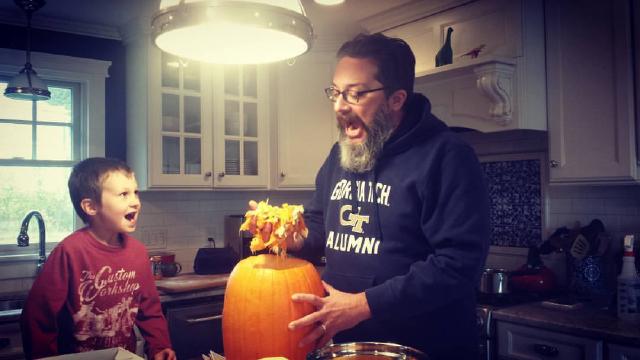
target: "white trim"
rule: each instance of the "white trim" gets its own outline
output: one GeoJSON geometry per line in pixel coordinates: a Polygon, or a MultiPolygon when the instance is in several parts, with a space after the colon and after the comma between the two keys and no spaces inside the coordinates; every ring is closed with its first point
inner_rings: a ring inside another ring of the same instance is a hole
{"type": "MultiPolygon", "coordinates": [[[[112,62],[99,60],[35,52],[31,52],[31,62],[40,77],[45,79],[76,82],[80,84],[82,131],[87,135],[82,145],[81,157],[104,156],[105,146],[105,79],[108,75],[108,69],[112,62]]],[[[25,60],[25,52],[20,50],[0,48],[0,74],[13,77],[23,67],[25,60]]]]}
{"type": "Polygon", "coordinates": [[[435,2],[420,0],[413,0],[406,3],[382,12],[373,15],[363,19],[359,20],[359,24],[371,33],[381,32],[399,26],[442,12],[455,7],[458,7],[477,0],[457,0],[439,1],[435,2]]]}
{"type": "MultiPolygon", "coordinates": [[[[103,25],[79,21],[75,21],[58,18],[45,18],[39,17],[32,21],[32,28],[58,32],[70,33],[79,35],[102,38],[116,40],[122,39],[119,29],[114,26],[103,25]]],[[[25,27],[26,19],[22,13],[0,10],[0,23],[22,27],[25,27]]]]}

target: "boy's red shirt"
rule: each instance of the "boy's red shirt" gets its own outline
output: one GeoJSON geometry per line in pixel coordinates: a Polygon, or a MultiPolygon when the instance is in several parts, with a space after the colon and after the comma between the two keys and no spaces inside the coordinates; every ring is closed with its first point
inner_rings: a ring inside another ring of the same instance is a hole
{"type": "Polygon", "coordinates": [[[166,321],[163,315],[145,247],[141,242],[126,234],[122,235],[122,247],[111,247],[97,241],[89,232],[86,227],[73,233],[57,245],[48,258],[30,291],[22,313],[22,328],[25,353],[29,359],[68,353],[95,350],[120,346],[134,353],[136,342],[133,325],[137,325],[147,343],[147,353],[151,359],[155,353],[171,346],[166,321]]]}

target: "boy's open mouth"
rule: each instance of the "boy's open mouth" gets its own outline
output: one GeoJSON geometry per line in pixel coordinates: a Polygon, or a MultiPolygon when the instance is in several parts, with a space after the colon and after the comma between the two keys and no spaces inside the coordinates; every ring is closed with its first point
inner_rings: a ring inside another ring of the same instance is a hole
{"type": "Polygon", "coordinates": [[[126,213],[125,218],[129,221],[133,221],[135,218],[136,212],[132,212],[127,214],[126,213]]]}

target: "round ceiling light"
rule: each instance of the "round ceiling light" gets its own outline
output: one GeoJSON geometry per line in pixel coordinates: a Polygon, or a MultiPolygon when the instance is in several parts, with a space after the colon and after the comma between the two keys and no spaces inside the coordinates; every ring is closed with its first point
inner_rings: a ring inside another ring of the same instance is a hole
{"type": "Polygon", "coordinates": [[[274,62],[293,58],[305,53],[310,49],[313,37],[313,29],[299,0],[276,1],[260,0],[163,0],[152,21],[152,31],[155,44],[164,51],[180,57],[209,63],[228,64],[254,64],[274,62]]]}
{"type": "Polygon", "coordinates": [[[330,6],[337,5],[344,3],[345,0],[314,0],[315,2],[316,3],[320,5],[330,6]]]}

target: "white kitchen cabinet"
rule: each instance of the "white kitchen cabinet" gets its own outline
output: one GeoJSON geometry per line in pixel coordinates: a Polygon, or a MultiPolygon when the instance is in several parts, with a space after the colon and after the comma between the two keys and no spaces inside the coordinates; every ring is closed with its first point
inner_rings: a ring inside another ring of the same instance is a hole
{"type": "Polygon", "coordinates": [[[603,359],[603,342],[599,340],[590,339],[538,328],[502,321],[497,321],[496,326],[498,345],[498,358],[502,359],[525,360],[547,358],[554,358],[566,360],[598,360],[603,359]]]}
{"type": "Polygon", "coordinates": [[[274,137],[278,159],[274,167],[273,183],[279,189],[313,189],[316,175],[337,137],[336,122],[332,104],[325,96],[324,89],[331,85],[336,61],[334,52],[310,53],[300,56],[293,64],[281,63],[277,65],[277,132],[274,137]]]}
{"type": "Polygon", "coordinates": [[[214,187],[244,188],[253,187],[267,187],[268,183],[269,120],[268,71],[265,66],[247,65],[214,66],[213,88],[214,168],[214,187]]]}
{"type": "Polygon", "coordinates": [[[590,0],[581,1],[578,7],[573,0],[546,1],[547,86],[549,155],[550,165],[550,182],[555,183],[616,183],[633,182],[638,179],[637,154],[637,115],[634,111],[634,87],[631,0],[608,1],[590,0]]]}
{"type": "Polygon", "coordinates": [[[183,59],[161,52],[152,42],[148,32],[148,23],[142,20],[137,28],[132,25],[125,36],[127,77],[127,160],[135,172],[141,189],[201,189],[222,188],[262,188],[268,186],[268,142],[269,138],[268,77],[265,69],[255,66],[214,66],[183,59]]]}
{"type": "MultiPolygon", "coordinates": [[[[386,35],[401,38],[409,44],[416,57],[416,77],[415,90],[424,94],[430,99],[433,113],[450,126],[474,129],[483,132],[493,132],[524,129],[531,130],[547,130],[545,81],[544,72],[545,67],[544,46],[544,9],[542,0],[480,0],[434,13],[432,8],[424,8],[425,13],[419,19],[406,23],[399,23],[383,30],[386,35]],[[453,63],[435,68],[435,56],[443,43],[449,28],[453,29],[452,37],[453,63]],[[479,48],[476,59],[468,53],[479,48]]],[[[423,6],[417,2],[409,2],[402,6],[407,12],[420,10],[423,6]]]]}

